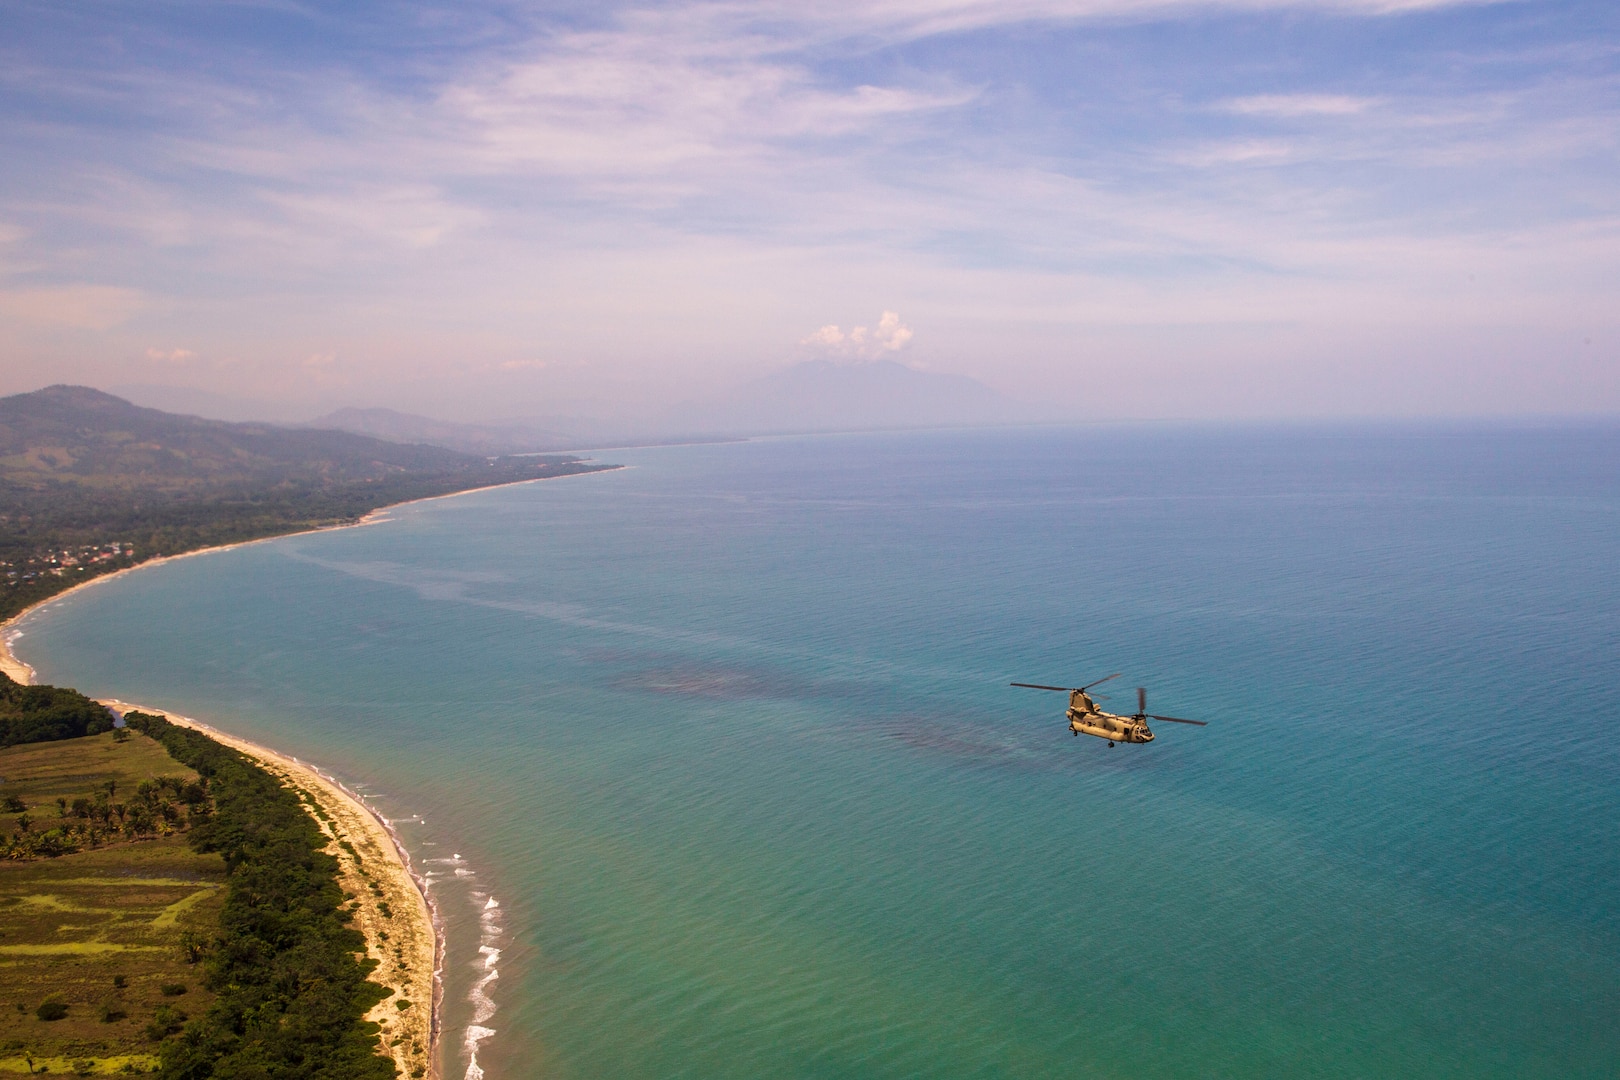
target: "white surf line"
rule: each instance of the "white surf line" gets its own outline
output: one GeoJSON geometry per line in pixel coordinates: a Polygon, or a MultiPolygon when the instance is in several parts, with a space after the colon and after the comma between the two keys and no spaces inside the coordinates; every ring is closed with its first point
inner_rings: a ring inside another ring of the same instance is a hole
{"type": "Polygon", "coordinates": [[[22,685],[31,685],[36,681],[37,671],[16,654],[14,646],[25,635],[25,631],[15,625],[13,620],[5,625],[4,632],[0,634],[0,670],[22,685]]]}
{"type": "MultiPolygon", "coordinates": [[[[464,1042],[469,1054],[468,1069],[465,1080],[483,1080],[484,1072],[477,1064],[477,1049],[480,1042],[495,1034],[495,1030],[482,1025],[495,1015],[497,1008],[488,989],[499,977],[498,962],[502,951],[495,945],[504,936],[500,920],[500,907],[494,896],[488,896],[480,912],[480,941],[479,952],[482,958],[484,973],[469,992],[469,999],[475,1006],[473,1021],[468,1027],[464,1042]]],[[[473,893],[477,898],[485,894],[473,893]]]]}
{"type": "Polygon", "coordinates": [[[439,906],[431,889],[432,881],[427,873],[418,871],[395,826],[395,821],[408,821],[424,825],[426,820],[419,815],[390,819],[371,806],[367,797],[356,793],[312,763],[304,764],[349,794],[381,824],[392,840],[409,876],[423,899],[434,935],[434,963],[431,981],[432,995],[429,1034],[429,1060],[430,1080],[438,1080],[439,1073],[438,1060],[442,1033],[444,986],[444,972],[447,944],[446,929],[439,906]]]}
{"type": "Polygon", "coordinates": [[[271,760],[280,759],[302,767],[338,789],[382,827],[389,837],[411,881],[423,899],[434,936],[434,968],[431,981],[433,989],[429,1029],[429,1080],[439,1080],[438,1052],[441,1036],[443,988],[443,971],[446,954],[446,937],[443,919],[434,897],[429,891],[427,879],[418,872],[392,821],[380,813],[352,788],[320,766],[291,754],[285,754],[253,741],[227,733],[216,727],[174,710],[141,705],[117,699],[103,699],[121,722],[123,714],[134,710],[158,714],[214,737],[222,744],[233,749],[249,748],[246,752],[258,751],[271,760]]]}
{"type": "MultiPolygon", "coordinates": [[[[466,1063],[464,1080],[484,1080],[486,1074],[478,1060],[479,1045],[498,1032],[487,1025],[499,1008],[491,993],[492,986],[499,978],[498,963],[503,950],[498,946],[504,936],[504,928],[501,921],[501,906],[494,896],[475,888],[471,892],[472,903],[479,914],[479,959],[471,965],[482,972],[469,990],[466,999],[473,1007],[471,1019],[463,1031],[461,1044],[466,1063]]],[[[460,879],[476,879],[477,873],[458,852],[449,857],[424,861],[450,867],[453,877],[460,879]]]]}

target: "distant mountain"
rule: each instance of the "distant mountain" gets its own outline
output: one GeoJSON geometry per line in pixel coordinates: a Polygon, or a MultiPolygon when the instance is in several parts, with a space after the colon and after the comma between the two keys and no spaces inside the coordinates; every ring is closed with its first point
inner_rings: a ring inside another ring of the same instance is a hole
{"type": "Polygon", "coordinates": [[[921,372],[892,361],[850,364],[818,360],[803,362],[750,383],[719,398],[681,406],[666,413],[659,422],[663,428],[694,433],[735,434],[766,434],[1008,423],[1029,419],[1030,410],[975,380],[958,375],[921,372]]]}
{"type": "Polygon", "coordinates": [[[384,408],[351,408],[340,409],[309,422],[306,427],[341,430],[401,443],[424,443],[471,453],[490,455],[554,450],[576,445],[580,440],[579,435],[545,428],[538,422],[506,421],[484,424],[471,424],[443,421],[384,408]]]}

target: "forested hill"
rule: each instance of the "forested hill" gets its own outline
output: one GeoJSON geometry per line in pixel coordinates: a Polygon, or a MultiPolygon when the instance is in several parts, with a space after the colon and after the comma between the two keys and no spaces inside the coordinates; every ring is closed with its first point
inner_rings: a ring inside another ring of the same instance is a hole
{"type": "Polygon", "coordinates": [[[57,386],[0,399],[0,619],[79,581],[156,556],[351,521],[380,506],[489,485],[590,471],[605,467],[566,456],[488,458],[432,446],[395,443],[347,432],[208,420],[147,409],[88,387],[57,386]]]}

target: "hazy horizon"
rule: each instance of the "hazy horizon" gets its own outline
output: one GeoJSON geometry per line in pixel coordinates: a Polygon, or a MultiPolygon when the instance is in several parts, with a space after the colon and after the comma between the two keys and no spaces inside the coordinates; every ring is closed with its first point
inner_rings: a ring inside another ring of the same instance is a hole
{"type": "Polygon", "coordinates": [[[0,111],[8,168],[0,181],[0,395],[66,382],[240,410],[239,418],[306,420],[341,407],[383,407],[450,421],[586,416],[633,430],[678,402],[715,400],[811,358],[855,366],[879,360],[976,380],[1036,417],[1218,419],[1620,413],[1616,158],[1620,11],[1599,2],[1431,0],[900,0],[863,4],[712,3],[259,5],[141,8],[8,3],[0,111]]]}

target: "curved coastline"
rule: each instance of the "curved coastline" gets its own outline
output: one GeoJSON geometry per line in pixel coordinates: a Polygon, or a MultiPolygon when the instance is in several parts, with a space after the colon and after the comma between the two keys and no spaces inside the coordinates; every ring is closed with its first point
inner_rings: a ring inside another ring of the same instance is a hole
{"type": "MultiPolygon", "coordinates": [[[[427,940],[426,961],[430,973],[428,991],[423,997],[430,1003],[425,1045],[426,1080],[441,1080],[440,1052],[445,946],[442,917],[392,825],[343,784],[313,764],[225,732],[209,724],[165,709],[111,698],[102,702],[119,714],[135,710],[160,715],[181,726],[192,727],[245,754],[285,780],[309,792],[331,819],[333,809],[347,808],[346,819],[362,823],[361,833],[370,833],[372,851],[382,853],[390,876],[405,888],[395,890],[417,898],[410,911],[416,930],[412,937],[427,940]]],[[[29,606],[0,625],[0,670],[22,685],[33,684],[37,671],[18,656],[13,646],[21,635],[17,625],[38,611],[77,592],[130,573],[183,558],[221,552],[292,536],[384,523],[391,506],[372,511],[356,522],[218,546],[149,559],[135,566],[95,577],[29,606]]],[[[386,945],[378,936],[380,920],[372,917],[361,928],[367,940],[367,955],[386,961],[386,945]]],[[[396,999],[392,997],[374,1009],[369,1019],[378,1020],[396,999]]],[[[412,1075],[412,1068],[396,1054],[392,1054],[404,1077],[412,1075]]],[[[339,839],[333,826],[323,821],[323,827],[339,839]]],[[[353,868],[345,863],[346,876],[354,878],[353,868]]],[[[385,1034],[378,1047],[387,1048],[385,1034]]],[[[363,897],[364,891],[350,889],[363,897]]]]}
{"type": "Polygon", "coordinates": [[[19,625],[35,613],[76,593],[119,577],[181,559],[223,552],[296,536],[361,527],[388,521],[387,512],[402,503],[376,509],[355,522],[287,533],[229,544],[205,547],[172,555],[153,557],[132,566],[96,576],[36,602],[0,623],[0,670],[20,684],[30,685],[38,675],[35,669],[17,656],[12,644],[21,636],[19,625]]]}
{"type": "Polygon", "coordinates": [[[160,715],[177,725],[195,729],[249,757],[289,785],[308,794],[321,812],[315,815],[336,846],[355,853],[351,862],[340,849],[332,852],[342,864],[344,889],[357,899],[356,922],[367,940],[367,954],[380,964],[373,978],[396,992],[373,1009],[367,1018],[385,1026],[380,1042],[404,1077],[424,1075],[431,1080],[440,1080],[439,1041],[442,1011],[444,945],[443,920],[422,876],[418,874],[393,825],[347,786],[315,765],[230,734],[204,722],[169,710],[108,698],[102,702],[119,714],[136,711],[160,715]],[[402,920],[391,919],[378,909],[389,899],[399,902],[407,897],[413,902],[402,920]],[[395,1004],[400,1001],[431,1003],[425,1023],[395,1004]],[[380,896],[368,891],[380,874],[386,879],[380,896]],[[398,939],[398,951],[391,955],[388,947],[398,939]]]}
{"type": "MultiPolygon", "coordinates": [[[[391,866],[390,871],[416,901],[411,905],[429,946],[431,988],[427,996],[431,1003],[426,1035],[426,1080],[441,1080],[442,1018],[446,949],[443,919],[428,890],[426,878],[419,875],[391,823],[340,782],[312,764],[217,729],[209,724],[162,709],[109,699],[104,703],[119,711],[142,711],[163,715],[178,724],[195,728],[246,754],[296,784],[301,780],[314,795],[325,794],[328,806],[347,808],[352,819],[369,823],[369,831],[391,866]]],[[[38,602],[0,623],[0,670],[22,685],[33,684],[37,671],[17,655],[13,645],[22,635],[20,624],[35,613],[79,591],[123,575],[179,559],[222,552],[290,537],[379,524],[390,520],[389,511],[405,505],[453,498],[481,491],[565,478],[542,477],[474,488],[378,507],[354,522],[302,530],[148,559],[139,564],[86,580],[38,602]]],[[[373,927],[365,929],[369,954],[386,961],[386,949],[373,927]]],[[[374,1010],[374,1020],[396,999],[391,998],[374,1010]]],[[[616,471],[626,466],[611,466],[594,472],[616,471]]],[[[412,1075],[408,1066],[401,1075],[412,1075]]],[[[568,475],[594,475],[590,472],[568,475]]]]}
{"type": "Polygon", "coordinates": [[[403,506],[454,498],[504,487],[519,486],[623,470],[626,466],[612,465],[589,471],[549,477],[539,477],[477,487],[390,504],[372,510],[356,521],[289,532],[229,544],[204,547],[171,555],[153,557],[134,565],[80,582],[35,603],[0,623],[0,670],[19,683],[26,685],[31,684],[38,673],[16,654],[12,643],[21,636],[18,626],[34,613],[82,590],[125,575],[180,559],[223,552],[295,537],[356,528],[386,522],[390,511],[403,506]]]}

